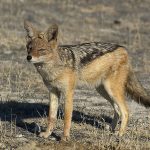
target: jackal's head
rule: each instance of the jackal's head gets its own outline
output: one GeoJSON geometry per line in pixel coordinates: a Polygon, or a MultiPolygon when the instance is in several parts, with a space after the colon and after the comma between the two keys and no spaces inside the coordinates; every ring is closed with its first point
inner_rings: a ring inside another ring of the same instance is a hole
{"type": "Polygon", "coordinates": [[[27,59],[29,62],[36,63],[43,63],[52,59],[54,59],[53,57],[55,49],[57,48],[57,44],[58,26],[55,24],[50,26],[46,32],[41,32],[37,30],[36,29],[32,24],[26,21],[24,23],[24,27],[27,33],[27,46],[26,44],[27,50],[27,59]]]}

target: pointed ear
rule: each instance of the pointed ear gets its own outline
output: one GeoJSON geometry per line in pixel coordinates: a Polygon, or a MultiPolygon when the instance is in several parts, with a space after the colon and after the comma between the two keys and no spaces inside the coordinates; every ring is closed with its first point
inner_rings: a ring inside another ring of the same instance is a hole
{"type": "Polygon", "coordinates": [[[52,24],[54,25],[51,25],[48,29],[46,33],[46,37],[48,41],[49,42],[53,40],[57,41],[58,31],[58,26],[56,24],[52,24]]]}
{"type": "Polygon", "coordinates": [[[25,20],[24,23],[24,29],[25,29],[27,33],[27,37],[30,38],[32,38],[36,36],[36,30],[31,23],[25,20]]]}

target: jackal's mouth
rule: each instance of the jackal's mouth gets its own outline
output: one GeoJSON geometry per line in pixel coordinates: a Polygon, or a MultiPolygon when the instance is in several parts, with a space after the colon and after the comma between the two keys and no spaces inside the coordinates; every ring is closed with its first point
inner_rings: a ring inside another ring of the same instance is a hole
{"type": "Polygon", "coordinates": [[[43,61],[38,61],[30,60],[32,61],[28,61],[34,64],[39,63],[43,63],[43,61]]]}
{"type": "Polygon", "coordinates": [[[31,56],[27,56],[27,61],[34,64],[39,63],[43,63],[47,60],[46,59],[44,56],[36,57],[31,56]]]}
{"type": "Polygon", "coordinates": [[[38,63],[43,63],[44,61],[42,57],[37,58],[29,55],[27,57],[27,61],[33,63],[33,64],[38,63]]]}

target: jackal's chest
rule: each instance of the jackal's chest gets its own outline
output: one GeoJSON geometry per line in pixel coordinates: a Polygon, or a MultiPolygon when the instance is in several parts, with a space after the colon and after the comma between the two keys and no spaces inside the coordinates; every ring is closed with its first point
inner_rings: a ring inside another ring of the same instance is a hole
{"type": "Polygon", "coordinates": [[[50,79],[48,73],[45,69],[42,68],[44,67],[39,66],[37,67],[36,68],[38,72],[41,76],[42,78],[48,81],[49,80],[50,82],[50,79]]]}
{"type": "Polygon", "coordinates": [[[52,82],[55,80],[55,76],[53,72],[51,71],[49,71],[51,70],[41,66],[39,66],[37,67],[36,68],[38,72],[41,76],[45,84],[48,84],[45,86],[51,86],[52,82]]]}
{"type": "Polygon", "coordinates": [[[52,89],[50,88],[57,87],[58,83],[57,82],[57,77],[59,73],[60,70],[59,70],[56,68],[48,66],[49,67],[45,66],[47,67],[43,66],[40,66],[36,67],[36,68],[38,72],[41,76],[46,87],[50,90],[52,89]]]}

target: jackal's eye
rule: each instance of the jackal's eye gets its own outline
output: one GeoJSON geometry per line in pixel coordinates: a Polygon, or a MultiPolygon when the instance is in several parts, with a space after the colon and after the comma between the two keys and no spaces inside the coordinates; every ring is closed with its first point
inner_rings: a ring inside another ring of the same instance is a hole
{"type": "Polygon", "coordinates": [[[27,50],[32,50],[32,45],[28,44],[26,46],[27,50]]]}
{"type": "Polygon", "coordinates": [[[40,55],[46,55],[46,49],[40,49],[38,50],[40,55]]]}

